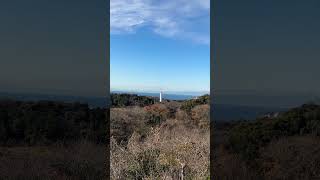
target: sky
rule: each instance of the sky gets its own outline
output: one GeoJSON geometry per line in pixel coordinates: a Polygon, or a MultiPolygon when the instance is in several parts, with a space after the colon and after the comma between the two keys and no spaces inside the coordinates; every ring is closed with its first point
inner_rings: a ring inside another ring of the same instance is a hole
{"type": "Polygon", "coordinates": [[[111,67],[110,72],[111,90],[138,91],[157,92],[160,90],[174,92],[209,92],[210,86],[210,0],[165,0],[161,1],[153,0],[111,0],[110,9],[110,65],[111,67]]]}
{"type": "Polygon", "coordinates": [[[1,36],[0,51],[0,92],[19,93],[35,93],[61,95],[90,96],[101,96],[105,97],[107,93],[107,79],[109,74],[106,68],[107,60],[106,53],[107,43],[106,39],[108,30],[106,22],[107,13],[106,8],[108,3],[104,0],[30,0],[26,1],[16,0],[1,1],[0,12],[0,19],[1,25],[0,32],[1,36]]]}
{"type": "Polygon", "coordinates": [[[320,61],[320,25],[318,21],[320,17],[320,1],[312,0],[305,1],[291,0],[284,0],[280,1],[276,0],[264,1],[244,0],[240,1],[236,0],[216,0],[214,4],[214,45],[215,49],[214,56],[214,79],[212,79],[215,91],[222,93],[236,94],[251,93],[258,93],[273,96],[281,96],[290,94],[296,96],[308,94],[314,96],[320,96],[320,83],[318,83],[320,61]]]}

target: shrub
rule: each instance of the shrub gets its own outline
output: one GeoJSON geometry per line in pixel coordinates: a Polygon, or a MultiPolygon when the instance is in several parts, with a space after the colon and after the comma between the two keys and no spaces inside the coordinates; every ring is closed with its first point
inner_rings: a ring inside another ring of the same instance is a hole
{"type": "Polygon", "coordinates": [[[97,143],[106,143],[106,122],[107,118],[106,113],[106,109],[96,108],[89,108],[88,104],[72,103],[68,103],[49,101],[28,102],[4,100],[0,102],[0,143],[5,145],[9,142],[19,143],[31,145],[39,144],[43,144],[47,145],[59,141],[72,141],[81,139],[85,139],[97,143]]]}
{"type": "Polygon", "coordinates": [[[181,109],[189,113],[190,113],[193,108],[198,105],[209,104],[210,104],[210,96],[208,95],[203,95],[205,96],[201,96],[196,99],[194,99],[188,100],[183,102],[181,106],[181,109]]]}
{"type": "Polygon", "coordinates": [[[147,124],[150,126],[155,126],[160,124],[167,119],[170,115],[169,113],[171,112],[169,110],[165,105],[161,104],[153,104],[155,105],[148,106],[144,108],[147,112],[147,124]]]}
{"type": "Polygon", "coordinates": [[[135,106],[139,106],[141,107],[151,105],[158,99],[156,98],[144,96],[139,96],[135,94],[122,94],[112,93],[111,96],[111,103],[112,107],[120,107],[135,106]]]}
{"type": "Polygon", "coordinates": [[[259,148],[263,147],[271,141],[282,137],[299,135],[308,134],[312,134],[318,136],[320,131],[320,118],[315,120],[310,118],[318,118],[318,114],[320,107],[316,105],[304,105],[299,108],[295,108],[289,111],[284,113],[280,116],[272,119],[258,119],[254,121],[241,122],[234,126],[231,130],[229,136],[229,143],[232,148],[235,152],[239,153],[246,159],[253,159],[257,157],[259,148]]]}
{"type": "Polygon", "coordinates": [[[199,105],[195,107],[191,110],[191,117],[192,119],[194,124],[200,128],[210,128],[210,106],[207,104],[203,105],[199,105]]]}

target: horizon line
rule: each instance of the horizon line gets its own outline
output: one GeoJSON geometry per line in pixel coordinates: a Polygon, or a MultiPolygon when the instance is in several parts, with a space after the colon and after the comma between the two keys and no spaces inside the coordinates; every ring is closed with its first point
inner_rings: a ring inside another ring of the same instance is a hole
{"type": "Polygon", "coordinates": [[[164,93],[164,94],[168,94],[185,95],[201,95],[210,94],[210,91],[182,91],[166,90],[168,91],[162,90],[130,90],[118,89],[117,89],[110,90],[110,93],[115,92],[132,93],[160,93],[160,91],[164,93]]]}

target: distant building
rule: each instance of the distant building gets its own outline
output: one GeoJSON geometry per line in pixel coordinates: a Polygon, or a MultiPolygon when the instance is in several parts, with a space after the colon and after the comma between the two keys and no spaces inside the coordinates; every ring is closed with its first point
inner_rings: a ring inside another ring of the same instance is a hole
{"type": "Polygon", "coordinates": [[[159,100],[160,104],[162,101],[162,91],[160,91],[160,95],[159,100]]]}

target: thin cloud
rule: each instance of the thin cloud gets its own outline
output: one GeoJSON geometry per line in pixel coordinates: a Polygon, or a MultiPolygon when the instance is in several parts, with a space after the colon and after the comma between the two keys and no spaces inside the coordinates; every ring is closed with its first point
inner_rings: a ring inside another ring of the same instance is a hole
{"type": "Polygon", "coordinates": [[[210,0],[160,0],[162,1],[154,0],[111,0],[111,7],[110,11],[111,15],[110,21],[111,25],[111,34],[133,33],[142,27],[148,27],[156,34],[169,38],[182,39],[186,39],[198,43],[205,44],[209,44],[209,22],[210,0]],[[203,19],[207,19],[204,23],[203,19]]]}

